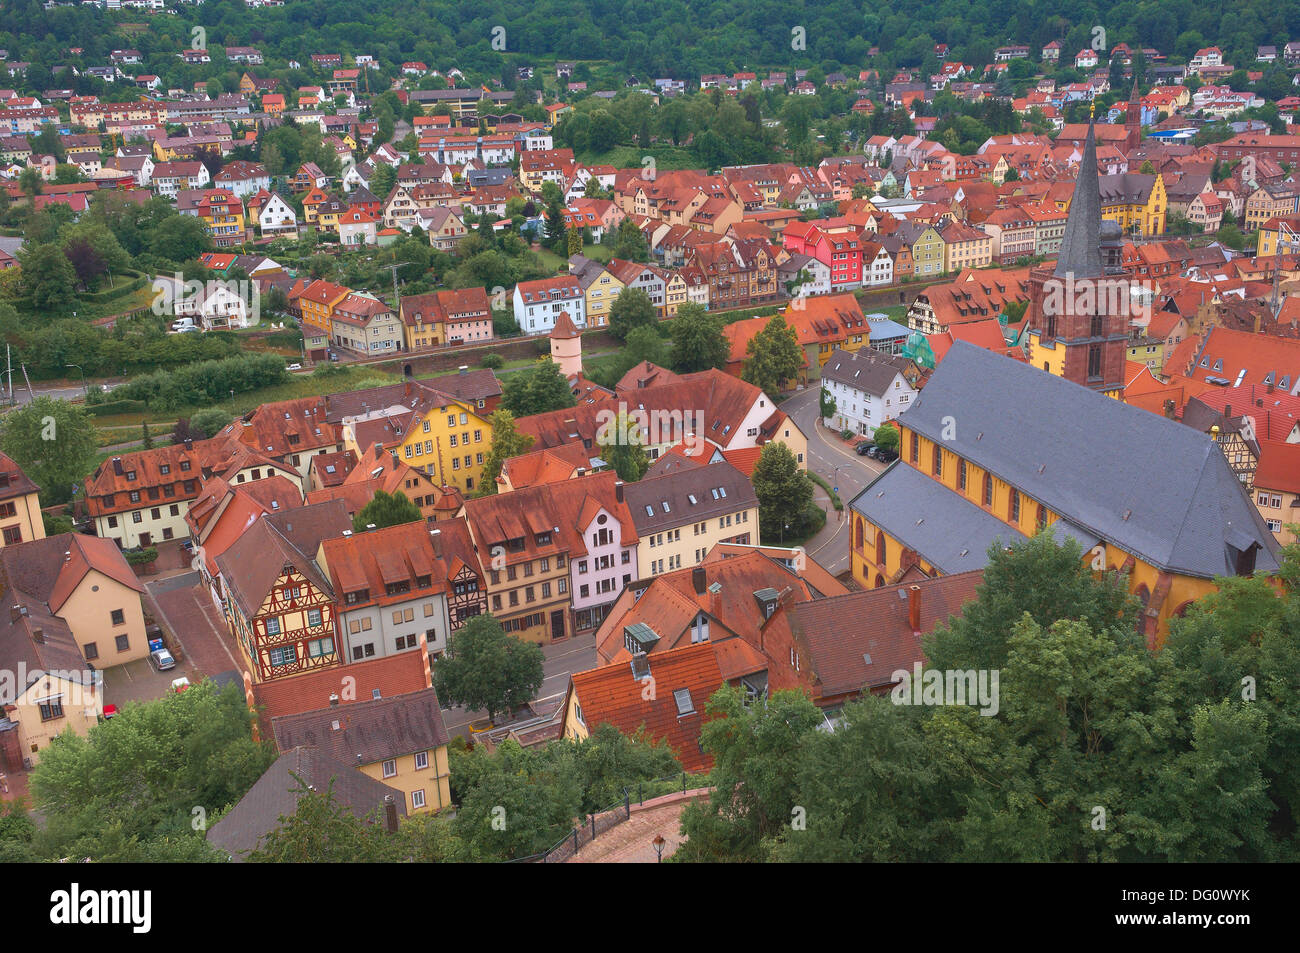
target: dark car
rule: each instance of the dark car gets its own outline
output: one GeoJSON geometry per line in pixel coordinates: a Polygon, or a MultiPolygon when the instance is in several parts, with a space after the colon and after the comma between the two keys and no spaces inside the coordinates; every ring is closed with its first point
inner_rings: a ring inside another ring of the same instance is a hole
{"type": "Polygon", "coordinates": [[[859,455],[871,455],[873,450],[875,449],[875,444],[871,441],[863,441],[856,446],[856,453],[859,455]]]}
{"type": "Polygon", "coordinates": [[[897,451],[885,448],[877,448],[876,453],[871,456],[883,463],[890,463],[898,459],[899,455],[897,451]]]}

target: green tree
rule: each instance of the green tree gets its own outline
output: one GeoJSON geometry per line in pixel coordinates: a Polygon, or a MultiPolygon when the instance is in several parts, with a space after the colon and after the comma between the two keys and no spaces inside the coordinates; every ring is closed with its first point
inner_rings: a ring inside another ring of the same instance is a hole
{"type": "Polygon", "coordinates": [[[831,392],[827,388],[822,387],[820,393],[819,406],[820,414],[823,419],[829,419],[834,417],[837,412],[837,404],[831,392]]]}
{"type": "Polygon", "coordinates": [[[0,420],[0,446],[41,489],[40,496],[43,505],[65,502],[71,498],[74,487],[90,472],[98,447],[93,419],[86,409],[42,394],[25,406],[12,411],[0,420]]]}
{"type": "Polygon", "coordinates": [[[149,251],[155,257],[174,262],[190,261],[213,247],[211,236],[202,220],[192,216],[175,215],[165,219],[153,230],[149,243],[149,251]]]}
{"type": "Polygon", "coordinates": [[[765,531],[765,535],[783,537],[788,532],[799,533],[806,519],[805,513],[813,504],[814,487],[807,474],[800,470],[794,455],[785,444],[773,441],[764,445],[751,479],[759,504],[760,527],[765,531]]]}
{"type": "Polygon", "coordinates": [[[609,311],[608,332],[620,341],[625,340],[632,329],[639,327],[652,326],[656,321],[656,309],[650,297],[643,289],[633,287],[624,289],[615,300],[609,311]]]}
{"type": "Polygon", "coordinates": [[[376,164],[369,183],[369,191],[381,200],[386,200],[390,196],[397,181],[397,171],[387,164],[382,162],[376,164]]]}
{"type": "Polygon", "coordinates": [[[602,459],[614,468],[620,478],[626,482],[636,482],[644,475],[649,466],[649,459],[642,440],[643,436],[638,425],[625,414],[621,413],[598,430],[597,441],[602,459]]]}
{"type": "Polygon", "coordinates": [[[875,429],[873,436],[874,441],[877,447],[897,452],[900,440],[900,436],[896,427],[890,423],[885,423],[875,429]]]}
{"type": "Polygon", "coordinates": [[[779,315],[774,315],[766,326],[751,339],[747,347],[747,356],[742,366],[742,379],[758,387],[770,396],[775,396],[791,381],[795,379],[804,366],[805,356],[799,345],[796,331],[779,315]]]}
{"type": "Polygon", "coordinates": [[[497,492],[497,481],[504,463],[508,459],[526,452],[535,439],[530,435],[520,434],[516,426],[514,415],[505,407],[498,407],[490,416],[489,421],[492,431],[491,446],[486,456],[480,486],[480,495],[489,495],[497,492]]]}
{"type": "Polygon", "coordinates": [[[377,490],[374,496],[353,518],[353,528],[355,532],[363,532],[372,524],[377,529],[397,525],[421,521],[423,517],[419,509],[402,491],[398,490],[390,494],[382,490],[377,490]]]}
{"type": "Polygon", "coordinates": [[[129,861],[209,856],[198,819],[209,819],[241,798],[275,758],[272,746],[251,741],[250,717],[242,691],[235,685],[218,692],[210,681],[199,681],[185,692],[150,701],[125,704],[113,719],[92,728],[86,737],[65,731],[45,748],[30,780],[35,808],[47,819],[41,847],[47,856],[129,861]]]}
{"type": "Polygon", "coordinates": [[[334,793],[335,779],[331,778],[325,791],[312,790],[300,776],[292,774],[295,786],[292,790],[297,800],[296,811],[288,816],[281,815],[279,824],[248,857],[248,861],[270,863],[345,863],[393,861],[399,859],[401,844],[385,827],[381,806],[365,817],[358,817],[338,801],[334,793]]]}
{"type": "Polygon", "coordinates": [[[673,344],[672,357],[673,369],[679,373],[688,373],[724,367],[730,355],[730,344],[723,330],[722,317],[708,313],[703,306],[693,302],[689,302],[680,306],[671,324],[671,333],[673,344]]]}
{"type": "Polygon", "coordinates": [[[544,217],[544,232],[546,245],[558,254],[564,254],[567,250],[567,234],[568,230],[563,215],[563,207],[558,201],[548,207],[544,217]]]}
{"type": "Polygon", "coordinates": [[[714,759],[710,780],[715,789],[707,802],[688,805],[681,815],[681,828],[686,840],[673,857],[682,861],[760,861],[766,859],[771,840],[796,817],[796,787],[790,768],[801,741],[825,720],[822,714],[802,691],[779,691],[758,703],[747,704],[742,691],[726,684],[709,699],[707,710],[709,717],[701,732],[701,745],[714,759]]]}
{"type": "Polygon", "coordinates": [[[203,438],[212,438],[233,419],[231,414],[218,408],[210,407],[195,412],[189,419],[189,425],[191,429],[200,433],[203,438]]]}
{"type": "Polygon", "coordinates": [[[647,238],[634,221],[629,218],[625,218],[620,223],[615,233],[612,247],[613,257],[619,258],[636,262],[645,263],[650,260],[650,251],[647,238]]]}
{"type": "Polygon", "coordinates": [[[154,445],[147,421],[143,421],[141,429],[141,445],[144,450],[152,449],[154,445]]]}
{"type": "Polygon", "coordinates": [[[581,254],[583,248],[582,233],[581,228],[573,227],[569,227],[566,232],[567,252],[569,257],[576,255],[581,254]]]}
{"type": "Polygon", "coordinates": [[[36,310],[61,314],[70,314],[76,303],[75,289],[77,282],[77,276],[72,264],[59,247],[52,245],[39,245],[20,256],[23,292],[30,298],[36,310]]]}
{"type": "Polygon", "coordinates": [[[518,418],[574,406],[576,402],[567,380],[561,372],[558,365],[548,358],[542,358],[530,368],[519,370],[509,374],[504,385],[501,406],[518,418]]]}
{"type": "Polygon", "coordinates": [[[447,652],[435,665],[434,676],[436,693],[444,705],[459,705],[471,710],[485,710],[490,720],[507,713],[531,700],[540,688],[544,677],[544,656],[540,646],[516,639],[507,634],[492,614],[474,616],[449,637],[447,652]]]}

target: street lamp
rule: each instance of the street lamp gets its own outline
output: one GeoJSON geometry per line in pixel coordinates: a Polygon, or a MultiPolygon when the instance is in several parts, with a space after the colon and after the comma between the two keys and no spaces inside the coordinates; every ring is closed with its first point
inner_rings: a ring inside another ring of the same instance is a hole
{"type": "Polygon", "coordinates": [[[66,364],[65,367],[77,368],[80,374],[84,392],[87,399],[89,394],[88,386],[85,379],[84,371],[80,365],[76,364],[66,364]]]}
{"type": "Polygon", "coordinates": [[[652,841],[652,845],[656,852],[658,864],[662,862],[662,854],[666,841],[661,834],[657,834],[652,841]]]}

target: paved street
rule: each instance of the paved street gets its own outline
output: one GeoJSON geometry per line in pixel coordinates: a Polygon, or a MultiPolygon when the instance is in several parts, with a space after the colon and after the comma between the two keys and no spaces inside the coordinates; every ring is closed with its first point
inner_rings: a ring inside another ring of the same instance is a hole
{"type": "MultiPolygon", "coordinates": [[[[588,670],[596,666],[595,634],[591,633],[571,638],[562,642],[544,645],[544,680],[536,700],[541,700],[561,695],[567,690],[569,674],[588,670]]],[[[443,708],[444,721],[449,735],[467,737],[469,732],[468,727],[471,722],[486,718],[486,711],[469,711],[461,707],[443,708]]]]}
{"type": "Polygon", "coordinates": [[[839,575],[850,570],[847,504],[869,482],[884,469],[884,465],[855,453],[834,433],[827,432],[819,424],[820,386],[814,383],[780,405],[788,413],[808,438],[808,468],[824,477],[835,487],[846,508],[837,512],[830,505],[828,495],[818,486],[814,497],[828,513],[826,527],[804,545],[807,554],[833,574],[839,575]]]}
{"type": "Polygon", "coordinates": [[[178,666],[193,682],[198,675],[213,676],[229,670],[243,670],[237,661],[233,641],[219,611],[200,581],[199,573],[192,571],[147,584],[147,597],[157,620],[175,640],[179,649],[178,666]]]}

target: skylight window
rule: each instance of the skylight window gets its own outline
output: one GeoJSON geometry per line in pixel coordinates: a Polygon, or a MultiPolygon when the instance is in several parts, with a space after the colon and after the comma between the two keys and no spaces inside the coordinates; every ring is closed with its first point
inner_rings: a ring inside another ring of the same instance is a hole
{"type": "Polygon", "coordinates": [[[694,708],[689,689],[680,689],[673,692],[679,717],[694,713],[694,708]]]}

